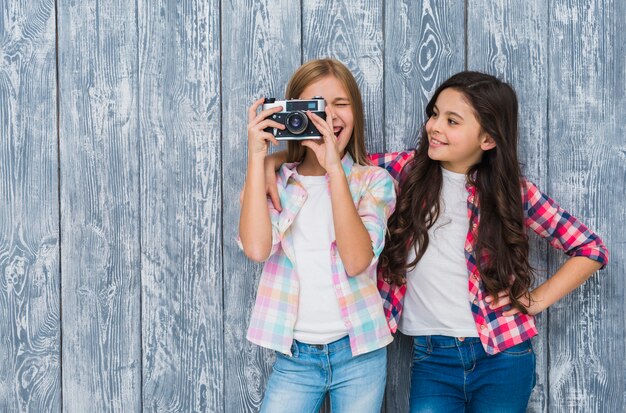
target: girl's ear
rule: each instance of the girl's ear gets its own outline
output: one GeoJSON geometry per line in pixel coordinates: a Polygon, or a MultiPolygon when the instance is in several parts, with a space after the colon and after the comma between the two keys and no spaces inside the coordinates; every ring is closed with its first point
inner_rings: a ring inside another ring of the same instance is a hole
{"type": "Polygon", "coordinates": [[[490,150],[496,147],[496,143],[495,141],[489,134],[485,133],[482,138],[481,141],[481,149],[484,151],[490,150]]]}

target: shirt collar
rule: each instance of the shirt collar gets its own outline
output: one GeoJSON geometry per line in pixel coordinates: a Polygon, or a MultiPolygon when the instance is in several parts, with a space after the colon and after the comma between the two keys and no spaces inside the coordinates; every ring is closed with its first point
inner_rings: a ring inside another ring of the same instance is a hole
{"type": "MultiPolygon", "coordinates": [[[[280,179],[278,180],[282,183],[283,187],[286,187],[288,180],[293,176],[297,175],[296,167],[301,163],[299,162],[294,162],[292,163],[284,163],[279,170],[278,173],[280,179]]],[[[342,165],[345,175],[349,178],[352,169],[355,163],[350,154],[346,150],[346,152],[342,159],[342,165]]]]}

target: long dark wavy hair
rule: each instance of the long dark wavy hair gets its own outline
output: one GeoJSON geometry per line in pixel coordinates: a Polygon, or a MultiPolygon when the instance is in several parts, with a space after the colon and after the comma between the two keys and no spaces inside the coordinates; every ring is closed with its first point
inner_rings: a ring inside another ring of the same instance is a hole
{"type": "MultiPolygon", "coordinates": [[[[497,145],[493,148],[484,152],[481,160],[467,171],[467,181],[475,187],[480,211],[477,233],[477,240],[474,253],[483,284],[488,294],[495,295],[508,289],[513,306],[526,313],[525,307],[517,300],[523,297],[530,298],[528,291],[534,280],[533,270],[529,263],[529,245],[524,223],[521,189],[521,173],[517,155],[518,135],[518,103],[515,91],[510,85],[484,73],[466,71],[455,74],[438,87],[426,108],[427,119],[433,115],[433,109],[438,97],[443,90],[451,88],[463,94],[472,108],[483,132],[488,133],[497,145]]],[[[390,283],[401,284],[406,283],[406,272],[415,266],[422,257],[429,244],[428,231],[436,222],[441,210],[440,200],[442,177],[440,162],[429,158],[428,153],[429,142],[424,124],[414,158],[410,163],[400,182],[400,192],[395,213],[390,218],[385,249],[381,256],[380,263],[384,278],[390,283]],[[416,258],[410,262],[406,262],[410,249],[416,247],[416,258]]]]}

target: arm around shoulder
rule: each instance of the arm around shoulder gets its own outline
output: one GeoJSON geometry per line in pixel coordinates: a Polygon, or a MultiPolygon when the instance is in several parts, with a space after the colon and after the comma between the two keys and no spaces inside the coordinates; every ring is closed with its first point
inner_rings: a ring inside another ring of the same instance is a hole
{"type": "Polygon", "coordinates": [[[371,241],[373,256],[372,265],[376,264],[379,256],[384,247],[387,230],[387,221],[395,209],[396,203],[396,193],[394,181],[388,172],[382,169],[373,169],[366,192],[361,200],[359,204],[358,211],[360,217],[370,237],[371,241]]]}

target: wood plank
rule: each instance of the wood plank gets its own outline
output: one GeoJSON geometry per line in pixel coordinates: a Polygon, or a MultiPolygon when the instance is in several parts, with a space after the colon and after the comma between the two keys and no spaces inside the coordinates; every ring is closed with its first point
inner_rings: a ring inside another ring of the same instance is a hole
{"type": "MultiPolygon", "coordinates": [[[[625,253],[623,239],[625,232],[626,168],[624,142],[624,122],[626,89],[624,20],[626,7],[623,1],[603,0],[558,0],[551,3],[549,41],[549,162],[550,194],[565,208],[599,234],[612,252],[612,262],[607,269],[597,273],[580,288],[550,309],[549,370],[550,394],[548,408],[549,412],[623,412],[626,398],[625,372],[626,368],[624,298],[625,253]]],[[[550,270],[554,272],[563,261],[563,254],[551,254],[550,270]]]]}
{"type": "MultiPolygon", "coordinates": [[[[518,2],[508,0],[490,1],[485,0],[468,3],[468,69],[488,72],[509,83],[515,88],[519,103],[519,158],[522,165],[522,173],[546,191],[547,185],[548,143],[547,136],[547,81],[548,77],[547,26],[548,5],[542,0],[527,1],[521,8],[518,2]]],[[[548,336],[547,323],[547,313],[538,316],[536,321],[541,333],[533,341],[536,358],[536,383],[527,411],[536,412],[547,411],[548,385],[548,372],[546,340],[548,336]]],[[[548,244],[531,232],[531,264],[536,270],[536,282],[541,283],[546,280],[548,263],[548,244]]]]}
{"type": "MultiPolygon", "coordinates": [[[[424,109],[437,86],[454,73],[463,70],[465,64],[464,53],[465,36],[464,27],[464,2],[460,0],[443,3],[430,0],[410,1],[393,0],[386,3],[385,13],[384,100],[384,126],[385,148],[388,152],[414,148],[417,144],[422,125],[425,120],[424,109]]],[[[388,371],[385,408],[386,412],[408,411],[411,374],[412,352],[412,342],[411,338],[398,333],[389,348],[388,359],[388,371]]]]}
{"type": "Polygon", "coordinates": [[[136,11],[134,6],[112,1],[91,1],[77,2],[62,1],[58,3],[59,106],[61,201],[61,241],[63,349],[63,409],[72,412],[97,411],[140,411],[141,405],[139,226],[139,171],[137,123],[136,11]]]}
{"type": "Polygon", "coordinates": [[[228,281],[224,289],[224,347],[225,383],[224,388],[225,412],[249,412],[258,411],[274,358],[274,353],[250,343],[245,338],[250,316],[254,303],[261,267],[249,261],[236,245],[239,217],[239,194],[244,181],[247,159],[247,108],[260,96],[283,97],[288,80],[300,64],[300,3],[287,0],[273,1],[262,0],[251,3],[241,0],[233,0],[222,4],[222,87],[225,92],[222,99],[223,207],[224,235],[223,239],[224,257],[224,275],[228,281]]]}
{"type": "Polygon", "coordinates": [[[190,412],[223,412],[223,331],[222,268],[221,245],[222,233],[220,121],[220,10],[218,0],[205,1],[189,0],[181,2],[140,0],[138,4],[139,62],[139,110],[141,145],[142,322],[143,342],[143,409],[147,411],[190,412]]]}
{"type": "Polygon", "coordinates": [[[465,40],[464,19],[465,5],[463,0],[448,1],[444,4],[431,0],[410,1],[406,0],[395,0],[386,2],[385,15],[385,146],[387,151],[398,151],[416,147],[422,126],[425,120],[425,107],[437,87],[451,75],[464,69],[465,65],[465,40]]]}
{"type": "Polygon", "coordinates": [[[59,260],[58,155],[56,121],[56,85],[55,20],[54,0],[31,1],[27,3],[9,0],[0,4],[0,127],[0,315],[0,412],[57,412],[61,410],[60,322],[60,283],[59,260]]]}
{"type": "Polygon", "coordinates": [[[351,70],[359,86],[362,96],[366,122],[366,148],[370,151],[381,151],[383,147],[384,102],[383,87],[383,6],[381,2],[373,0],[353,0],[341,2],[312,0],[302,1],[302,35],[303,61],[319,58],[331,57],[339,60],[351,70]]]}

